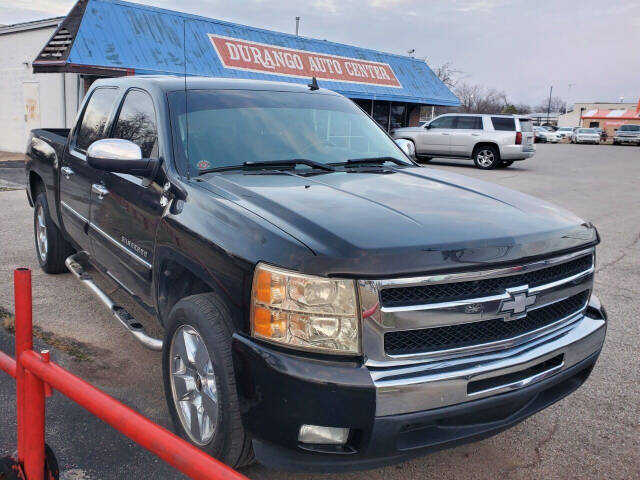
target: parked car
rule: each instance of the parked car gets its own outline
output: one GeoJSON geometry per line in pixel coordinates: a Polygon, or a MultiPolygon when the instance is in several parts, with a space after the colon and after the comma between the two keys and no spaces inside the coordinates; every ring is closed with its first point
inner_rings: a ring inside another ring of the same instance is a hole
{"type": "Polygon", "coordinates": [[[623,125],[618,128],[615,134],[613,140],[613,145],[630,143],[640,145],[640,125],[623,125]]]}
{"type": "Polygon", "coordinates": [[[534,126],[533,129],[534,131],[535,141],[539,143],[557,143],[561,138],[555,133],[542,126],[534,126]]]}
{"type": "Polygon", "coordinates": [[[555,132],[561,139],[570,138],[573,132],[573,127],[561,127],[555,132]]]}
{"type": "Polygon", "coordinates": [[[594,128],[579,128],[575,130],[572,136],[572,143],[588,143],[599,144],[601,139],[600,133],[594,128]]]}
{"type": "MultiPolygon", "coordinates": [[[[27,147],[27,194],[34,211],[35,253],[46,273],[72,272],[144,346],[161,351],[162,372],[169,413],[179,434],[208,453],[235,467],[257,460],[278,469],[333,471],[370,468],[489,436],[515,424],[570,394],[587,380],[601,350],[607,325],[605,313],[593,293],[595,249],[600,240],[594,225],[544,201],[490,183],[418,165],[355,103],[333,92],[289,83],[203,78],[185,80],[175,77],[129,77],[96,80],[87,94],[72,129],[33,129],[27,147]],[[143,325],[151,320],[165,332],[162,339],[150,337],[143,325]],[[133,318],[131,305],[138,305],[152,317],[133,318]]],[[[529,123],[513,116],[452,116],[470,126],[485,125],[487,132],[474,128],[480,139],[491,138],[497,143],[479,147],[495,156],[531,145],[529,123]]],[[[123,365],[145,375],[149,365],[123,365]]],[[[571,399],[560,407],[571,412],[571,399]]]]}
{"type": "Polygon", "coordinates": [[[473,159],[479,169],[490,169],[509,166],[514,162],[532,157],[535,153],[531,120],[526,118],[508,115],[466,114],[444,114],[422,126],[393,129],[390,134],[397,139],[405,139],[414,143],[417,158],[423,161],[428,161],[435,157],[441,157],[473,159]]]}

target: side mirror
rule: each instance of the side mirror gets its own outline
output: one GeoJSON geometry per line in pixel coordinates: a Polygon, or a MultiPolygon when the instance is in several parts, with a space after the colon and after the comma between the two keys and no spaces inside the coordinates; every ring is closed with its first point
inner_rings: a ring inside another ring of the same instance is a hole
{"type": "Polygon", "coordinates": [[[88,147],[86,158],[89,165],[94,168],[106,171],[124,173],[146,177],[150,176],[154,171],[159,159],[146,158],[142,158],[142,153],[140,147],[131,141],[122,139],[103,139],[94,142],[88,147]]]}
{"type": "Polygon", "coordinates": [[[411,158],[415,158],[415,146],[413,142],[409,140],[403,139],[396,139],[395,141],[396,143],[401,149],[405,154],[411,158]]]}
{"type": "Polygon", "coordinates": [[[432,127],[430,123],[426,123],[424,128],[427,129],[431,129],[432,127]]]}

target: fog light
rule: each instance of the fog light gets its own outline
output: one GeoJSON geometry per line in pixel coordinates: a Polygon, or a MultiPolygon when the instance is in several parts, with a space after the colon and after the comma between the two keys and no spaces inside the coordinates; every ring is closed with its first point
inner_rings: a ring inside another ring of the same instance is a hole
{"type": "Polygon", "coordinates": [[[307,444],[321,444],[344,445],[347,441],[349,433],[349,428],[345,428],[327,427],[311,425],[302,425],[300,429],[298,438],[299,442],[307,444]]]}

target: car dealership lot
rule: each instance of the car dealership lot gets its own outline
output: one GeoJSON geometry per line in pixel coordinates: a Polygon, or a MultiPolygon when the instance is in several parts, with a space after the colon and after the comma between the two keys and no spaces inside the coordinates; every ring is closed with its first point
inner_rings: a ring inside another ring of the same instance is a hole
{"type": "MultiPolygon", "coordinates": [[[[567,208],[597,225],[603,240],[598,250],[596,292],[609,312],[610,326],[602,356],[587,384],[570,397],[498,436],[473,444],[419,458],[397,466],[339,476],[280,473],[255,465],[242,471],[252,479],[345,478],[353,479],[454,478],[556,478],[581,477],[636,478],[640,476],[640,356],[637,348],[640,336],[640,307],[637,300],[640,287],[640,148],[630,146],[547,144],[537,146],[538,152],[532,159],[514,163],[511,168],[488,171],[476,170],[471,161],[434,159],[430,166],[490,181],[528,193],[567,208]]],[[[11,270],[24,264],[34,270],[34,319],[54,345],[55,356],[66,367],[167,427],[169,423],[161,385],[160,354],[145,350],[123,331],[104,308],[69,275],[48,276],[38,269],[33,246],[32,214],[23,191],[0,191],[0,309],[12,310],[11,270]]],[[[57,394],[50,403],[48,441],[57,453],[66,478],[114,479],[135,477],[182,478],[165,465],[57,394]]],[[[0,376],[0,457],[11,451],[14,445],[13,382],[0,376]]],[[[12,339],[0,329],[0,348],[7,350],[12,339]]]]}

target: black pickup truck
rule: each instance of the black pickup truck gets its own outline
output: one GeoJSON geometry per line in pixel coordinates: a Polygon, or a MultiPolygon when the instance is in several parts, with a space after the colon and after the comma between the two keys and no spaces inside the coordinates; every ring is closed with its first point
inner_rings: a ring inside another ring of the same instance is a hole
{"type": "Polygon", "coordinates": [[[243,466],[254,459],[278,469],[334,471],[375,467],[488,436],[513,425],[571,393],[588,378],[603,345],[607,323],[605,313],[592,291],[598,233],[591,224],[540,200],[495,185],[419,165],[348,98],[314,86],[254,81],[158,77],[132,77],[97,81],[86,96],[74,128],[67,130],[34,130],[28,143],[27,193],[34,210],[35,249],[42,268],[51,274],[71,270],[140,342],[162,352],[166,398],[178,433],[231,466],[243,466]],[[158,321],[165,338],[155,338],[131,312],[140,307],[158,321]],[[116,283],[129,304],[117,301],[99,286],[98,275],[116,283]]]}

